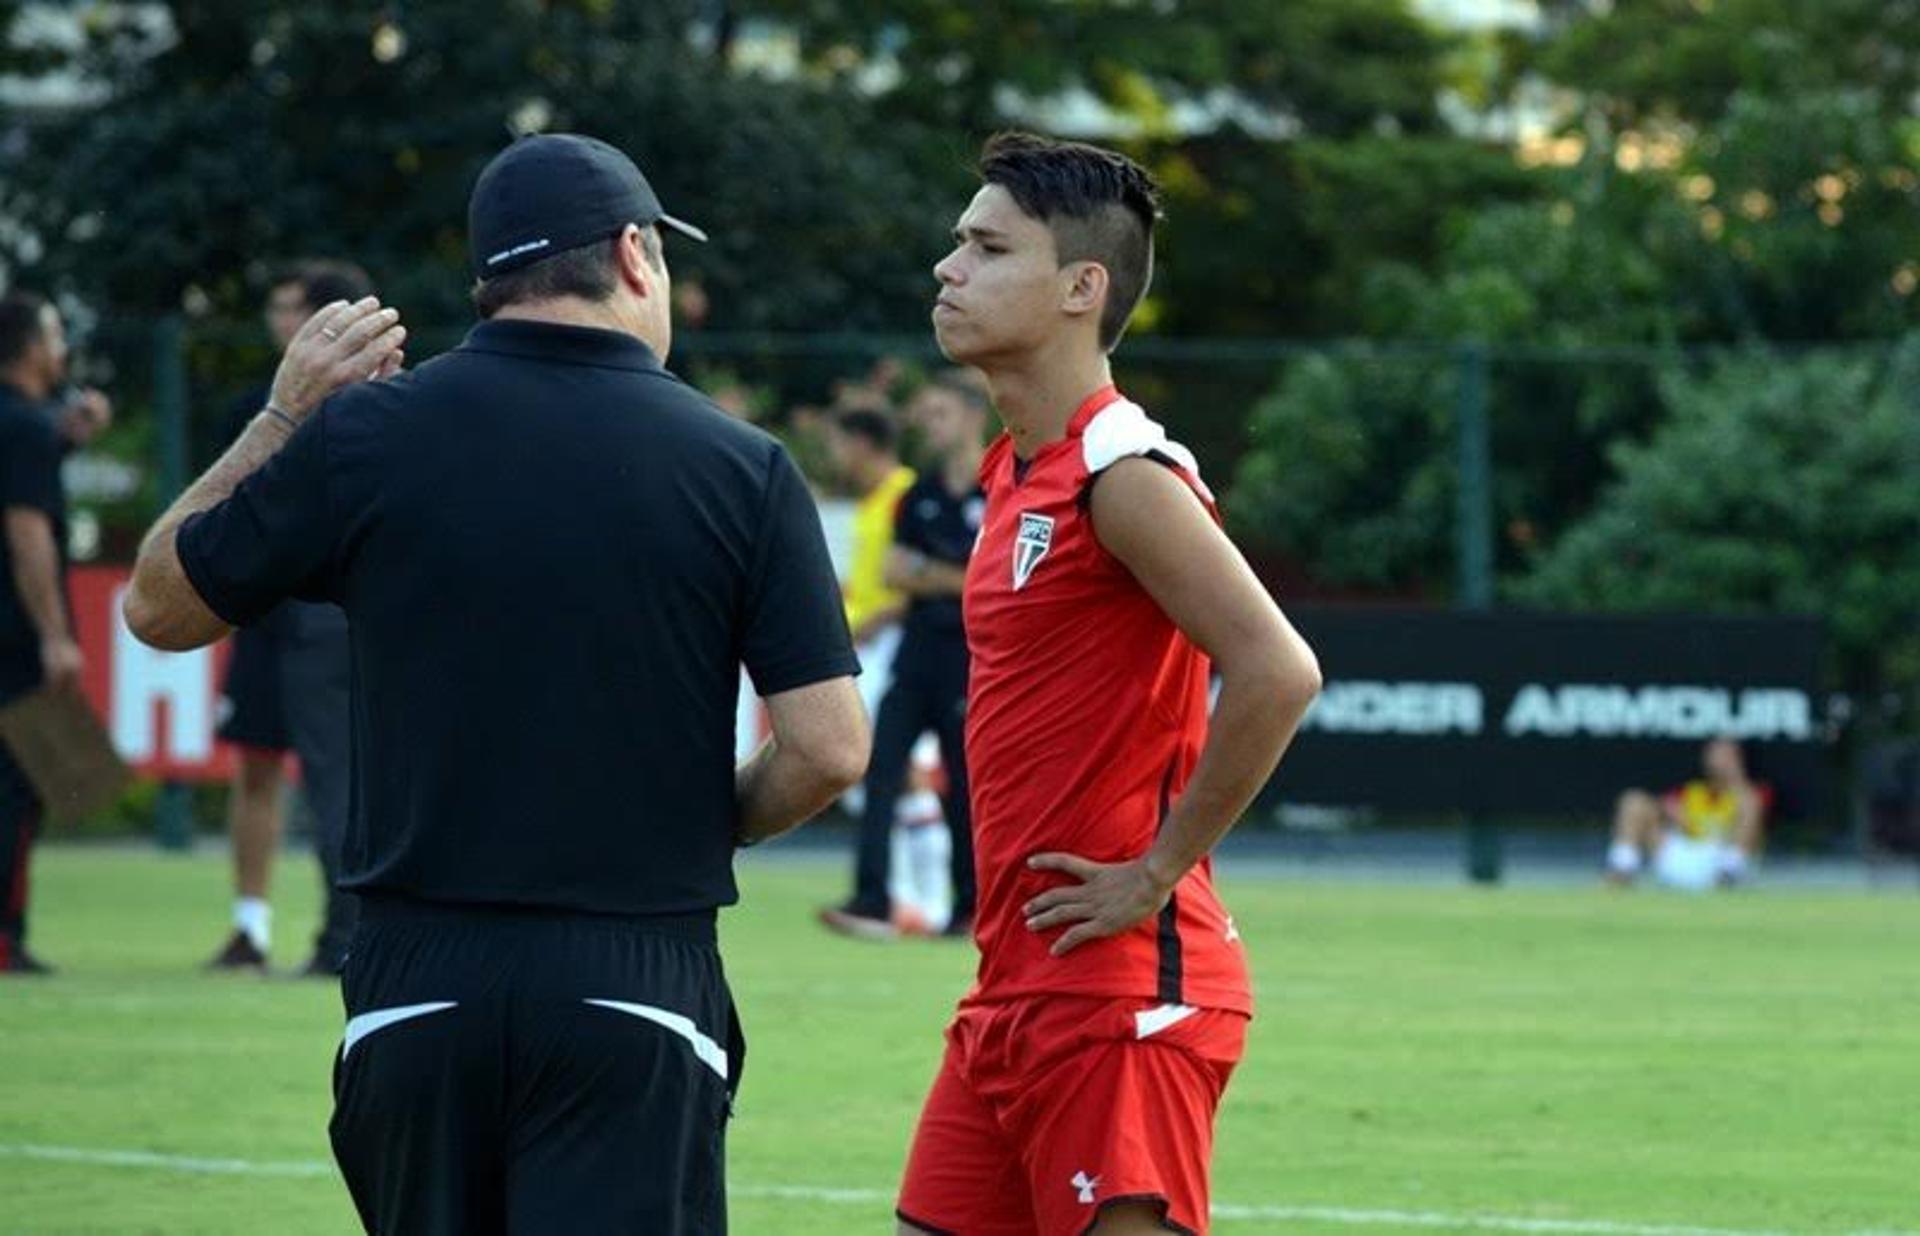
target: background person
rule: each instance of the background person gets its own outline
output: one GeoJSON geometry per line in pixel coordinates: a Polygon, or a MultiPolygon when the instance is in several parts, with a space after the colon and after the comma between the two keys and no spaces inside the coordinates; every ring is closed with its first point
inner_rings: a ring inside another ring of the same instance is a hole
{"type": "Polygon", "coordinates": [[[1769,790],[1749,777],[1741,745],[1728,737],[1707,742],[1701,752],[1701,775],[1657,797],[1639,788],[1624,791],[1617,804],[1612,842],[1607,855],[1607,879],[1615,885],[1631,885],[1649,867],[1657,883],[1691,891],[1733,886],[1748,878],[1762,848],[1769,790]]]}
{"type": "MultiPolygon", "coordinates": [[[[218,736],[238,749],[238,767],[230,792],[228,820],[234,868],[233,931],[208,968],[265,972],[271,945],[270,879],[284,829],[287,754],[299,757],[302,790],[310,812],[323,886],[323,917],[302,975],[335,977],[352,935],[354,898],[337,888],[349,801],[350,668],[346,617],[338,605],[289,600],[234,633],[220,708],[218,736]]],[[[355,301],[373,293],[371,281],[359,267],[334,260],[309,260],[296,265],[270,287],[262,318],[281,353],[307,319],[322,306],[335,301],[355,301]]],[[[239,399],[224,425],[223,446],[237,440],[268,399],[270,389],[264,385],[239,399]]]]}
{"type": "MultiPolygon", "coordinates": [[[[67,588],[67,511],[60,473],[61,459],[78,440],[87,440],[112,417],[110,403],[97,391],[80,392],[77,399],[57,399],[68,374],[68,353],[63,320],[55,306],[35,293],[16,290],[0,298],[0,512],[4,518],[4,536],[0,538],[0,706],[45,687],[78,692],[85,661],[75,637],[67,588]]],[[[38,796],[4,744],[0,744],[0,974],[44,975],[52,971],[27,948],[31,852],[44,814],[38,796]]]]}
{"type": "Polygon", "coordinates": [[[883,582],[907,598],[901,637],[875,720],[874,752],[867,779],[856,855],[854,892],[848,903],[822,911],[822,921],[844,934],[874,937],[901,928],[892,883],[914,885],[922,903],[934,901],[918,885],[924,883],[921,856],[939,821],[922,822],[923,811],[897,812],[913,766],[914,750],[923,733],[935,733],[945,786],[944,811],[949,837],[941,880],[951,879],[950,903],[935,930],[970,932],[975,888],[965,751],[967,652],[961,602],[967,563],[979,533],[985,500],[978,483],[988,408],[986,393],[960,374],[940,374],[916,395],[909,414],[922,433],[930,464],[897,501],[883,582]],[[890,867],[906,870],[890,879],[890,867]]]}

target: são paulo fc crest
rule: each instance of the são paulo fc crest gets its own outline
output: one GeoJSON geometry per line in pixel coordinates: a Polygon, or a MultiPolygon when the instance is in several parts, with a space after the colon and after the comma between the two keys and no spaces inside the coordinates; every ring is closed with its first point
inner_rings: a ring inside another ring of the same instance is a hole
{"type": "Polygon", "coordinates": [[[1015,590],[1021,590],[1026,586],[1034,571],[1049,551],[1055,525],[1054,519],[1049,516],[1022,512],[1013,557],[1013,585],[1015,590]]]}

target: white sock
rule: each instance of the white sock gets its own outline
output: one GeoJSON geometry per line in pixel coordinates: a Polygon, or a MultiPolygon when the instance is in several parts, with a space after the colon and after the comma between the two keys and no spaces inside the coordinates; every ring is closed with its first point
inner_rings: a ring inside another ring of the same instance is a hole
{"type": "Polygon", "coordinates": [[[934,930],[944,930],[952,917],[951,860],[951,833],[937,814],[932,822],[923,822],[907,830],[909,859],[913,874],[912,878],[922,910],[934,930]]]}
{"type": "Polygon", "coordinates": [[[889,893],[897,912],[919,921],[928,931],[941,931],[951,913],[951,895],[949,887],[950,840],[943,822],[938,796],[925,789],[907,792],[898,800],[890,843],[889,893]]]}
{"type": "Polygon", "coordinates": [[[928,789],[911,790],[901,797],[896,807],[895,818],[896,827],[910,827],[940,822],[942,818],[942,807],[938,796],[928,789]]]}
{"type": "Polygon", "coordinates": [[[1722,854],[1719,864],[1719,874],[1736,880],[1745,878],[1749,870],[1749,863],[1746,855],[1737,849],[1729,849],[1722,854]]]}
{"type": "Polygon", "coordinates": [[[889,860],[888,893],[890,902],[896,907],[914,907],[916,902],[908,838],[909,829],[897,824],[889,833],[889,860]]]}
{"type": "Polygon", "coordinates": [[[1615,841],[1609,848],[1607,862],[1609,869],[1620,873],[1630,875],[1639,872],[1642,862],[1642,857],[1638,848],[1629,842],[1615,841]]]}
{"type": "Polygon", "coordinates": [[[236,929],[246,934],[255,947],[264,953],[269,950],[271,934],[271,907],[265,899],[245,896],[235,899],[233,917],[236,929]]]}

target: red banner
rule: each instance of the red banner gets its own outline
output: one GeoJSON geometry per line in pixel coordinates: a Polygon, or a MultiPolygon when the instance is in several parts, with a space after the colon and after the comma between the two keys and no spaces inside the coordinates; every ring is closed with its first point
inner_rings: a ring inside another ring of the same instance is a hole
{"type": "Polygon", "coordinates": [[[232,749],[215,737],[228,643],[185,653],[160,652],[140,643],[124,625],[120,601],[130,574],[122,567],[89,566],[74,569],[69,577],[77,637],[85,657],[84,689],[122,757],[143,774],[186,781],[225,781],[232,777],[236,763],[232,749]]]}

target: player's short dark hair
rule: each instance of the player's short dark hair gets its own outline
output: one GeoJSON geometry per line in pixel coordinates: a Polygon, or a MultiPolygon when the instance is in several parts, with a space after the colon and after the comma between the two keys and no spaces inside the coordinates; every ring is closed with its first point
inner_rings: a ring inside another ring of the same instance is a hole
{"type": "Polygon", "coordinates": [[[881,411],[864,408],[855,408],[840,411],[833,422],[839,431],[850,436],[867,440],[876,450],[891,451],[897,447],[898,429],[892,417],[881,411]]]}
{"type": "MultiPolygon", "coordinates": [[[[528,264],[493,278],[476,280],[471,295],[478,315],[485,320],[509,305],[571,296],[597,303],[609,300],[618,283],[616,238],[580,246],[528,264]]],[[[641,228],[643,250],[650,264],[659,270],[662,266],[660,239],[654,226],[641,228]]]]}
{"type": "Polygon", "coordinates": [[[1026,214],[1046,224],[1053,235],[1060,264],[1092,260],[1107,269],[1110,287],[1099,325],[1100,346],[1110,351],[1118,344],[1130,317],[1151,283],[1153,267],[1153,228],[1159,216],[1158,187],[1147,171],[1121,154],[1080,142],[1059,141],[1024,132],[1003,132],[990,139],[981,154],[980,175],[986,183],[1004,188],[1026,214]]]}
{"type": "Polygon", "coordinates": [[[300,287],[305,304],[311,313],[336,300],[356,301],[374,293],[374,283],[364,269],[357,265],[343,260],[326,258],[308,258],[289,264],[273,282],[275,288],[294,284],[300,287]]]}
{"type": "Polygon", "coordinates": [[[41,339],[46,328],[44,314],[48,302],[41,295],[25,290],[13,290],[0,299],[0,365],[12,365],[23,357],[32,345],[41,339]]]}

